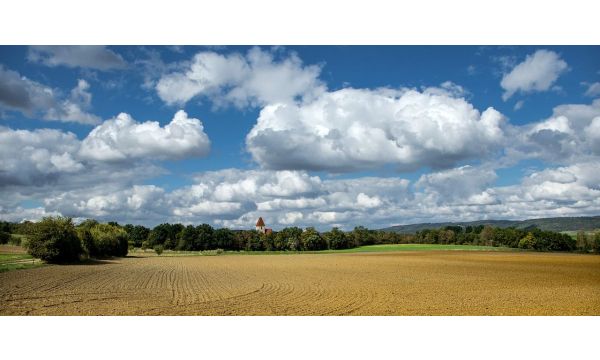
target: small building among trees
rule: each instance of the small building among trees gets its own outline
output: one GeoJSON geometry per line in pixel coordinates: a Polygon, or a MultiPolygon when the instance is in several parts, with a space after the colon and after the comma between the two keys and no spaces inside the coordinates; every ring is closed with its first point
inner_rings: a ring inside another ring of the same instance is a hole
{"type": "Polygon", "coordinates": [[[261,216],[259,218],[256,224],[256,231],[257,231],[262,234],[268,234],[272,233],[272,229],[270,228],[266,228],[265,224],[261,216]]]}

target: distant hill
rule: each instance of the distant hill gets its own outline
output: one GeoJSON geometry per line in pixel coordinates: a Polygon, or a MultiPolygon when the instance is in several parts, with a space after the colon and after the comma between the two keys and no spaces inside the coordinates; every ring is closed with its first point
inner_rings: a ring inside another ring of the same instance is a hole
{"type": "Polygon", "coordinates": [[[554,231],[558,232],[563,231],[574,231],[583,230],[587,231],[596,229],[600,229],[600,216],[595,216],[591,217],[565,217],[549,218],[531,219],[519,221],[505,220],[484,220],[467,222],[424,223],[405,225],[399,225],[386,228],[380,230],[404,234],[412,234],[424,229],[436,229],[451,225],[458,226],[467,226],[488,225],[502,228],[513,227],[521,229],[534,228],[538,228],[542,230],[554,231]]]}

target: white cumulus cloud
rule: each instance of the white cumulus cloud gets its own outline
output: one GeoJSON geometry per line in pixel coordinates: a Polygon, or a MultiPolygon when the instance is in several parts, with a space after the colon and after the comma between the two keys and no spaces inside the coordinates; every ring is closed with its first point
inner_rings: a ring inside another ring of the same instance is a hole
{"type": "Polygon", "coordinates": [[[503,140],[503,116],[492,107],[481,113],[464,99],[450,96],[447,92],[379,89],[375,90],[346,88],[338,91],[323,93],[313,101],[306,103],[280,103],[268,105],[262,110],[256,124],[246,138],[247,148],[254,160],[264,168],[322,170],[341,172],[372,168],[391,163],[401,169],[412,169],[424,166],[439,167],[450,167],[457,161],[475,157],[481,157],[494,151],[503,140]]]}
{"type": "Polygon", "coordinates": [[[323,90],[324,86],[318,78],[320,71],[320,67],[315,65],[304,66],[299,58],[294,54],[279,58],[272,52],[264,51],[256,47],[250,50],[244,55],[237,53],[225,55],[210,51],[200,52],[180,70],[163,75],[155,86],[159,97],[168,104],[177,104],[182,105],[196,97],[205,97],[211,100],[215,106],[223,106],[231,104],[239,108],[261,106],[268,103],[293,100],[299,97],[308,96],[323,90]]]}
{"type": "Polygon", "coordinates": [[[526,93],[536,91],[545,91],[551,88],[561,74],[565,72],[568,68],[567,64],[557,53],[547,50],[537,50],[534,54],[528,55],[524,61],[518,64],[508,73],[503,76],[500,85],[505,91],[502,98],[506,101],[517,92],[521,92],[526,93]]]}
{"type": "Polygon", "coordinates": [[[107,120],[92,130],[82,143],[80,154],[83,158],[105,161],[121,161],[138,158],[175,159],[194,156],[204,156],[209,152],[210,142],[203,128],[202,121],[190,117],[184,111],[180,110],[175,115],[171,122],[163,127],[156,121],[149,121],[140,123],[134,120],[129,114],[121,113],[116,118],[107,120]]]}
{"type": "Polygon", "coordinates": [[[62,173],[73,173],[83,169],[83,166],[74,155],[79,148],[79,141],[73,133],[65,133],[58,130],[49,129],[23,130],[13,130],[9,128],[0,126],[0,185],[19,184],[23,185],[30,184],[39,184],[56,177],[62,173]]]}
{"type": "Polygon", "coordinates": [[[506,152],[516,159],[535,158],[542,159],[560,164],[579,162],[590,159],[599,154],[596,125],[598,121],[594,120],[600,117],[600,99],[596,99],[590,104],[565,104],[555,107],[551,117],[525,125],[511,127],[509,136],[512,140],[507,145],[506,152]]]}

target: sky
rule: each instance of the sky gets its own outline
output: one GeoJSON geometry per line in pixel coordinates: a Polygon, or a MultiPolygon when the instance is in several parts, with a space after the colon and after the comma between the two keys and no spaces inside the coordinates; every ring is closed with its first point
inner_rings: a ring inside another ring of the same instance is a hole
{"type": "Polygon", "coordinates": [[[0,219],[11,221],[36,220],[48,214],[154,226],[161,223],[208,224],[236,229],[252,228],[259,215],[275,230],[288,226],[350,229],[359,225],[376,228],[408,223],[600,215],[600,46],[85,46],[0,46],[0,219]]]}

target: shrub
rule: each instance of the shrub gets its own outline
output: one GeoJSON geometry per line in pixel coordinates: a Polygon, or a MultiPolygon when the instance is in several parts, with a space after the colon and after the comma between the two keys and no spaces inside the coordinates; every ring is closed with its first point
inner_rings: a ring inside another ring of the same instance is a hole
{"type": "Polygon", "coordinates": [[[536,246],[537,242],[535,238],[532,233],[528,233],[526,236],[519,241],[518,247],[524,249],[534,249],[536,246]]]}
{"type": "Polygon", "coordinates": [[[76,230],[78,237],[80,240],[84,252],[89,258],[93,254],[97,254],[98,252],[95,246],[94,240],[88,227],[83,227],[79,226],[76,230]]]}
{"type": "Polygon", "coordinates": [[[122,257],[127,255],[128,251],[128,236],[125,230],[117,226],[108,224],[96,224],[89,231],[93,240],[93,245],[88,248],[90,257],[98,257],[117,256],[122,257]]]}
{"type": "Polygon", "coordinates": [[[0,244],[7,244],[9,240],[11,237],[12,236],[8,233],[0,231],[0,244]]]}
{"type": "Polygon", "coordinates": [[[74,225],[71,218],[61,217],[47,217],[32,226],[31,233],[29,234],[28,249],[29,254],[37,258],[50,262],[65,262],[78,260],[82,250],[80,241],[76,233],[74,225]]]}
{"type": "Polygon", "coordinates": [[[163,245],[155,245],[154,248],[154,252],[155,250],[156,254],[160,256],[163,253],[164,247],[163,245]]]}

